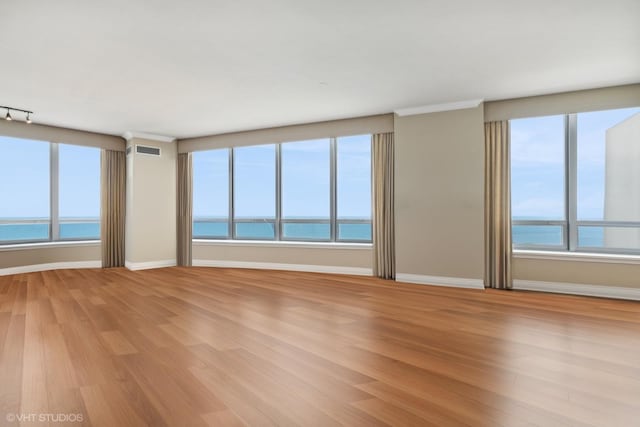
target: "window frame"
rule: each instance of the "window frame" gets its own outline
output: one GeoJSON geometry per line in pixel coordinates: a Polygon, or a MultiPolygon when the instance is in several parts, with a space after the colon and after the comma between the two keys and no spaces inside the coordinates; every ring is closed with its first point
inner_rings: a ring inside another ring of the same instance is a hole
{"type": "MultiPolygon", "coordinates": [[[[194,240],[254,241],[267,242],[281,241],[286,242],[348,243],[372,244],[373,236],[373,220],[355,219],[341,220],[337,218],[337,143],[338,137],[324,137],[329,140],[330,148],[330,219],[286,219],[282,217],[282,145],[288,142],[271,143],[275,145],[275,219],[268,218],[235,219],[234,214],[235,193],[234,184],[234,152],[236,148],[241,148],[243,146],[222,148],[228,150],[229,165],[228,169],[229,177],[229,195],[228,232],[226,237],[193,235],[194,240]],[[330,224],[330,234],[328,239],[316,238],[318,239],[290,237],[284,237],[283,228],[284,224],[330,224]],[[274,238],[250,238],[238,237],[235,225],[241,223],[255,223],[258,222],[266,222],[274,225],[274,238]],[[339,224],[369,224],[372,236],[370,240],[346,239],[340,239],[338,230],[339,224]]],[[[373,134],[361,134],[369,136],[371,151],[370,191],[373,192],[373,134]]],[[[301,141],[287,141],[291,142],[303,142],[301,141]]]]}
{"type": "Polygon", "coordinates": [[[511,217],[512,245],[515,250],[561,252],[634,255],[640,255],[640,249],[606,248],[583,246],[579,246],[578,233],[579,227],[609,227],[640,228],[640,221],[583,220],[578,220],[578,155],[577,122],[578,113],[564,114],[564,143],[565,147],[564,170],[564,184],[565,216],[564,220],[515,220],[511,217]],[[513,241],[513,226],[562,226],[563,241],[561,245],[548,245],[520,244],[516,245],[513,241]]]}
{"type": "MultiPolygon", "coordinates": [[[[49,221],[41,220],[16,219],[8,222],[12,224],[35,224],[48,223],[49,227],[48,238],[44,239],[10,240],[0,241],[0,247],[4,246],[20,244],[31,244],[61,242],[97,242],[101,240],[101,236],[94,238],[90,237],[84,238],[60,238],[60,225],[65,222],[60,222],[59,211],[60,207],[59,202],[59,145],[65,143],[61,143],[46,141],[40,141],[49,144],[49,221]]],[[[101,218],[99,215],[98,222],[101,228],[101,218]]],[[[76,220],[73,222],[89,222],[82,220],[76,220]]]]}

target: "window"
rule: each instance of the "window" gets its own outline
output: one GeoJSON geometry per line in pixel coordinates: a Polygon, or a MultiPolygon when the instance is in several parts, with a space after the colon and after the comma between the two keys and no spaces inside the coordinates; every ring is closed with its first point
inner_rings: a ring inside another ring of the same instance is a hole
{"type": "Polygon", "coordinates": [[[544,117],[511,121],[511,162],[513,239],[514,245],[532,245],[557,249],[562,249],[565,245],[566,201],[565,192],[565,144],[564,115],[544,117]]]}
{"type": "Polygon", "coordinates": [[[276,145],[262,145],[237,148],[233,150],[234,166],[233,176],[234,204],[234,237],[241,239],[275,239],[276,232],[276,145]]]}
{"type": "Polygon", "coordinates": [[[371,242],[371,135],[353,137],[331,138],[199,152],[193,154],[194,183],[193,196],[194,221],[192,234],[197,238],[266,240],[371,242]]]}
{"type": "Polygon", "coordinates": [[[330,142],[329,138],[320,140],[286,143],[281,145],[282,173],[282,239],[305,240],[331,240],[331,227],[330,222],[331,212],[331,163],[330,142]]]}
{"type": "Polygon", "coordinates": [[[9,243],[31,241],[42,241],[49,240],[50,234],[51,211],[50,204],[50,145],[46,142],[0,137],[0,243],[9,243]]]}
{"type": "Polygon", "coordinates": [[[58,235],[59,239],[100,239],[100,149],[72,145],[58,144],[59,168],[59,198],[58,235]]]}
{"type": "Polygon", "coordinates": [[[640,253],[640,174],[638,166],[640,162],[640,107],[538,118],[511,120],[511,131],[513,243],[516,248],[625,253],[640,253]]]}
{"type": "Polygon", "coordinates": [[[372,179],[371,170],[371,135],[366,135],[337,138],[337,239],[344,241],[372,241],[372,214],[371,183],[372,179]]]}
{"type": "Polygon", "coordinates": [[[100,149],[13,138],[0,137],[0,230],[0,244],[65,240],[100,239],[100,149]]]}
{"type": "Polygon", "coordinates": [[[230,231],[229,220],[230,216],[229,167],[230,149],[217,150],[197,152],[193,153],[193,236],[197,238],[228,238],[230,231]]]}

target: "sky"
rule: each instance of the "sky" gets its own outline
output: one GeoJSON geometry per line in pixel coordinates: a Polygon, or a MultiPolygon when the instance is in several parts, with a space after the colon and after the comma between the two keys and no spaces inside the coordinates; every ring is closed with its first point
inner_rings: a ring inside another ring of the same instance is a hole
{"type": "MultiPolygon", "coordinates": [[[[564,116],[563,115],[511,120],[511,154],[512,216],[518,219],[538,219],[559,220],[564,219],[565,206],[564,197],[564,116]]],[[[599,112],[581,113],[577,114],[578,168],[578,220],[603,220],[605,181],[605,132],[609,128],[640,112],[640,107],[599,112]]]]}
{"type": "MultiPolygon", "coordinates": [[[[46,142],[12,138],[0,136],[0,218],[50,218],[50,144],[46,142]]],[[[61,218],[67,217],[98,218],[100,213],[100,149],[73,145],[59,144],[59,214],[61,218]]]]}
{"type": "MultiPolygon", "coordinates": [[[[330,219],[330,139],[285,143],[281,145],[282,165],[282,218],[305,218],[330,219]]],[[[275,218],[275,166],[276,146],[271,144],[234,148],[234,183],[235,201],[234,210],[237,218],[275,218]]],[[[337,202],[338,218],[354,218],[369,219],[371,215],[371,164],[370,135],[337,138],[337,202]]],[[[193,207],[194,217],[227,217],[229,212],[228,149],[194,152],[194,203],[193,207]]]]}

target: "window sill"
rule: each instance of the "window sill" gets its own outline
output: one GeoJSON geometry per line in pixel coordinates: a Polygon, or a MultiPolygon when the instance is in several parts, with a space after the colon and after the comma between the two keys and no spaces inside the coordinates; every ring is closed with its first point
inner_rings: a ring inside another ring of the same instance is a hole
{"type": "Polygon", "coordinates": [[[193,245],[204,246],[229,246],[262,247],[279,247],[323,249],[338,249],[361,250],[372,250],[372,243],[331,242],[281,241],[242,240],[225,240],[193,239],[193,245]]]}
{"type": "Polygon", "coordinates": [[[100,240],[87,240],[85,241],[64,241],[46,242],[24,243],[14,244],[0,245],[0,252],[8,251],[31,250],[36,249],[51,248],[74,247],[94,247],[100,245],[100,240]]]}
{"type": "Polygon", "coordinates": [[[640,256],[636,255],[609,254],[601,253],[570,252],[562,251],[521,250],[513,250],[513,257],[519,259],[533,259],[559,261],[566,261],[600,263],[635,264],[640,264],[640,256]]]}

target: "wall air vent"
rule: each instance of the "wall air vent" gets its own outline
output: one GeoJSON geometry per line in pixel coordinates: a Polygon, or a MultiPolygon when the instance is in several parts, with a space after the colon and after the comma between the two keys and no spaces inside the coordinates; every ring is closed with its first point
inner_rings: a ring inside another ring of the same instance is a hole
{"type": "Polygon", "coordinates": [[[140,145],[136,145],[136,153],[155,156],[160,156],[161,152],[160,148],[147,146],[140,145]]]}

